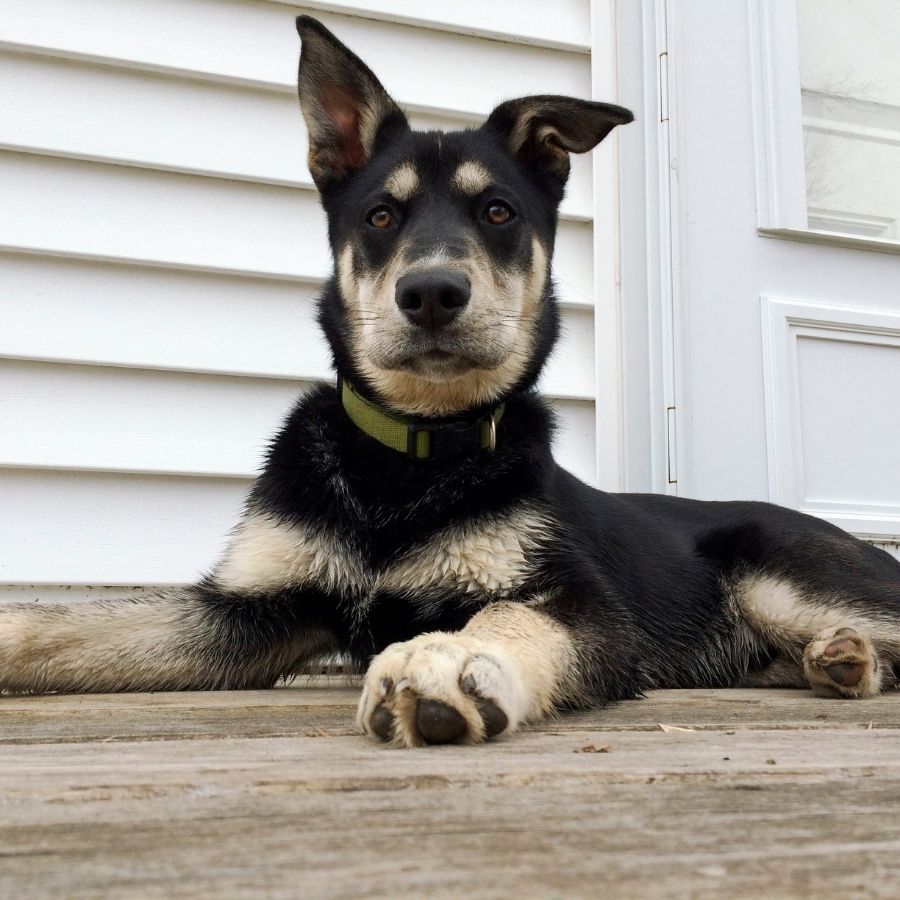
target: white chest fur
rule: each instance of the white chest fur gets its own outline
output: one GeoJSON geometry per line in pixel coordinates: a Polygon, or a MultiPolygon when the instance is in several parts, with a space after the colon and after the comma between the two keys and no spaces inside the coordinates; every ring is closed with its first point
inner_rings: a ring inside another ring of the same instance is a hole
{"type": "Polygon", "coordinates": [[[382,571],[368,570],[357,552],[337,536],[258,513],[250,513],[235,530],[225,556],[214,572],[215,581],[225,589],[260,593],[295,586],[315,586],[331,592],[371,596],[380,591],[411,593],[433,589],[456,590],[469,594],[506,595],[529,576],[535,567],[537,553],[552,531],[552,522],[533,506],[521,506],[505,514],[445,530],[423,544],[412,549],[382,571]]]}

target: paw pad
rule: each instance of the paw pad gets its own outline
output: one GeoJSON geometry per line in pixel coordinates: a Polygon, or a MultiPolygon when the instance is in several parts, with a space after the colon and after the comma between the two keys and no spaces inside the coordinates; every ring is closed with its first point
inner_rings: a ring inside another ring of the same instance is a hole
{"type": "Polygon", "coordinates": [[[822,694],[849,697],[870,696],[878,692],[880,681],[877,658],[870,640],[852,628],[845,627],[829,632],[823,632],[807,646],[804,656],[804,670],[814,691],[822,694]]]}
{"type": "Polygon", "coordinates": [[[416,718],[416,725],[419,733],[428,744],[440,744],[451,743],[459,739],[465,733],[467,725],[462,715],[452,707],[440,701],[429,699],[420,699],[417,705],[416,718]]]}

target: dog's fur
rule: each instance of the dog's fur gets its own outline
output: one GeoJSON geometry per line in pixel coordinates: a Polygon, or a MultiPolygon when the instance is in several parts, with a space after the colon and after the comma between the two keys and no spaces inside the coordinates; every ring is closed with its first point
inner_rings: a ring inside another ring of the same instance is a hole
{"type": "Polygon", "coordinates": [[[445,427],[475,422],[504,403],[494,450],[472,446],[420,461],[381,444],[351,423],[333,386],[320,385],[300,400],[277,435],[223,560],[198,585],[172,594],[64,607],[8,607],[0,609],[0,688],[19,692],[161,690],[265,687],[336,651],[368,668],[359,720],[368,733],[407,746],[430,742],[479,742],[562,707],[603,705],[656,687],[807,686],[829,696],[864,697],[896,684],[900,657],[900,565],[884,553],[817,519],[759,502],[712,503],[649,495],[610,495],[591,489],[555,464],[549,451],[553,416],[532,388],[558,334],[549,266],[571,152],[587,152],[632,115],[620,107],[553,96],[529,97],[500,104],[479,129],[444,134],[412,132],[399,108],[364,64],[317,22],[303,16],[299,95],[309,132],[309,163],[326,211],[336,268],[320,299],[320,319],[339,373],[366,398],[395,413],[431,422],[440,449],[445,427]],[[444,326],[412,321],[397,283],[408,275],[435,277],[470,292],[444,326]]]}

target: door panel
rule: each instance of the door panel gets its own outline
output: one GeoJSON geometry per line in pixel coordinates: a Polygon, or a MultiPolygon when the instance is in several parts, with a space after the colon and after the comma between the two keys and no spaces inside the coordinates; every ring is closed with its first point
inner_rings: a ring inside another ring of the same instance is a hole
{"type": "MultiPolygon", "coordinates": [[[[769,499],[812,511],[860,534],[879,535],[885,541],[900,540],[900,469],[896,464],[900,424],[900,260],[889,252],[874,252],[844,236],[807,235],[802,228],[777,228],[777,207],[767,223],[762,213],[790,177],[804,181],[802,158],[798,171],[771,171],[780,154],[771,142],[802,142],[803,121],[775,110],[785,84],[765,80],[779,67],[763,70],[756,28],[761,7],[775,7],[781,21],[788,3],[671,0],[668,6],[668,85],[671,123],[669,161],[674,258],[675,320],[672,331],[676,360],[678,494],[709,499],[769,499]]],[[[800,109],[799,70],[790,84],[797,86],[796,107],[800,109]]],[[[770,44],[765,48],[771,57],[778,46],[770,44]]]]}

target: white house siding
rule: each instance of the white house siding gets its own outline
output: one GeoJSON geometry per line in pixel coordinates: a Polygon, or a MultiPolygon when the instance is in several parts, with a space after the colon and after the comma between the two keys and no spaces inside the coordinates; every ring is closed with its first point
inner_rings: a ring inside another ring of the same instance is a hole
{"type": "MultiPolygon", "coordinates": [[[[502,98],[533,92],[591,96],[590,3],[586,0],[520,0],[379,0],[298,4],[244,0],[4,0],[0,28],[0,578],[0,592],[8,599],[75,597],[110,586],[162,585],[190,581],[215,560],[260,461],[262,449],[295,397],[313,379],[330,377],[327,354],[313,323],[313,300],[330,264],[321,212],[305,165],[306,139],[294,94],[298,42],[292,20],[300,11],[315,12],[368,61],[418,125],[458,127],[478,121],[502,98]]],[[[566,333],[542,384],[560,414],[562,429],[557,450],[562,463],[590,482],[596,474],[591,160],[579,158],[563,210],[555,264],[566,333]]]]}

